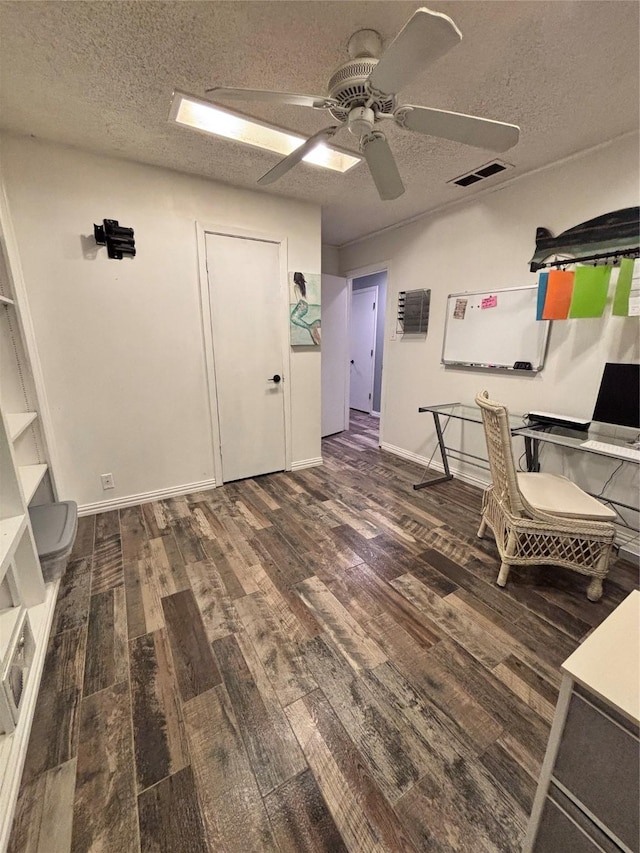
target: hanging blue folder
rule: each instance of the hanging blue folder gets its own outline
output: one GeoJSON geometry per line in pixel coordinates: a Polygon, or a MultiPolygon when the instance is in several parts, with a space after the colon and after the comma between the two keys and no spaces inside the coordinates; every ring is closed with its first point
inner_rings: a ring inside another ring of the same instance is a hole
{"type": "Polygon", "coordinates": [[[543,313],[546,297],[548,276],[548,272],[541,272],[539,276],[537,300],[536,320],[543,320],[543,313]]]}

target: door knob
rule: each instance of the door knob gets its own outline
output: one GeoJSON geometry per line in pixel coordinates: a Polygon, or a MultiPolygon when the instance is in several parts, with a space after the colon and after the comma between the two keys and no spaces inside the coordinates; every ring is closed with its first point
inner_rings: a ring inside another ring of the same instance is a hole
{"type": "Polygon", "coordinates": [[[279,383],[281,380],[281,376],[277,374],[273,374],[275,375],[267,380],[270,382],[279,383]]]}

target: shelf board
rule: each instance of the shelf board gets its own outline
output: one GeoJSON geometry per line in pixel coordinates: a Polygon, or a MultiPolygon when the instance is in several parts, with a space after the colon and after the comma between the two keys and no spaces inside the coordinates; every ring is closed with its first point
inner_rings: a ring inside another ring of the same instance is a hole
{"type": "Polygon", "coordinates": [[[15,305],[14,300],[4,296],[0,295],[0,303],[10,305],[15,305]]]}
{"type": "Polygon", "coordinates": [[[25,525],[26,519],[25,514],[7,518],[0,520],[0,579],[4,576],[6,565],[12,557],[25,525]]]}
{"type": "Polygon", "coordinates": [[[38,416],[38,412],[27,412],[29,413],[11,414],[6,414],[5,416],[9,432],[9,438],[13,443],[38,416]]]}
{"type": "Polygon", "coordinates": [[[42,463],[37,464],[25,465],[18,467],[19,478],[21,482],[25,501],[28,505],[35,493],[47,470],[47,465],[42,463]]]}

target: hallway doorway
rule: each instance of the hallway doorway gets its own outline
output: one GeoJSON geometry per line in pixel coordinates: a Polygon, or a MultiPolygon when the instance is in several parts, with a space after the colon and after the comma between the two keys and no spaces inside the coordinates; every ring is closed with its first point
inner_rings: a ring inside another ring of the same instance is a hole
{"type": "Polygon", "coordinates": [[[382,384],[385,326],[385,312],[387,289],[387,271],[383,270],[375,273],[351,278],[350,343],[350,386],[349,403],[352,419],[357,412],[370,416],[378,426],[382,408],[382,384]]]}

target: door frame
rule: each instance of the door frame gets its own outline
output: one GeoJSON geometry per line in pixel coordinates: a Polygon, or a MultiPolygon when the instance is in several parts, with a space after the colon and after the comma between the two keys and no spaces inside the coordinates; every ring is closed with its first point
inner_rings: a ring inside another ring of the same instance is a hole
{"type": "MultiPolygon", "coordinates": [[[[371,285],[354,291],[350,279],[350,294],[349,307],[350,309],[354,294],[365,293],[371,291],[375,292],[375,302],[373,332],[373,347],[371,371],[371,381],[369,398],[370,404],[369,413],[371,416],[373,409],[373,398],[375,383],[375,361],[378,321],[378,312],[379,290],[378,285],[371,285]]],[[[349,327],[350,343],[352,342],[351,312],[349,309],[349,327]]],[[[351,371],[349,371],[349,390],[348,405],[350,410],[351,371]]],[[[354,276],[355,279],[361,276],[354,276]]]]}
{"type": "Polygon", "coordinates": [[[206,234],[274,243],[278,245],[279,261],[279,292],[282,309],[280,329],[282,353],[284,424],[285,470],[291,471],[291,371],[289,337],[288,253],[288,239],[279,234],[256,231],[235,226],[196,221],[196,239],[199,279],[200,307],[210,418],[215,486],[222,486],[222,458],[219,419],[218,392],[216,379],[210,301],[210,292],[206,256],[206,234]]]}
{"type": "MultiPolygon", "coordinates": [[[[395,315],[389,310],[391,291],[390,285],[392,272],[392,262],[388,260],[382,260],[376,263],[351,269],[346,272],[348,292],[348,322],[350,330],[352,285],[353,279],[381,272],[387,272],[385,315],[387,327],[385,331],[385,337],[383,351],[383,364],[381,390],[379,443],[381,444],[384,427],[386,420],[386,388],[388,371],[384,370],[384,354],[388,343],[386,335],[391,319],[395,323],[395,315]]],[[[395,325],[393,325],[388,340],[395,340],[395,325]]],[[[347,394],[347,406],[349,405],[350,395],[350,371],[349,374],[349,384],[347,394]]]]}

